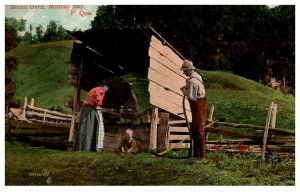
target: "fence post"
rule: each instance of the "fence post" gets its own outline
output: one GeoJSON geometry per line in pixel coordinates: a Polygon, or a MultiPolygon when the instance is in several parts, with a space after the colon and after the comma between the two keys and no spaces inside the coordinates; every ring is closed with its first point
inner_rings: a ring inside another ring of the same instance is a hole
{"type": "Polygon", "coordinates": [[[35,99],[33,98],[31,98],[31,101],[30,106],[33,107],[34,107],[35,103],[35,99]]]}
{"type": "Polygon", "coordinates": [[[269,108],[266,121],[264,133],[263,138],[262,149],[261,154],[262,152],[262,157],[263,161],[265,159],[265,155],[267,142],[268,132],[270,125],[271,115],[274,103],[275,102],[271,102],[269,106],[269,108]]]}
{"type": "MultiPolygon", "coordinates": [[[[213,104],[210,108],[210,111],[208,116],[207,121],[212,122],[213,120],[214,106],[213,104]]],[[[206,132],[206,141],[208,141],[209,133],[210,132],[206,132]]]]}
{"type": "Polygon", "coordinates": [[[150,129],[150,142],[149,149],[152,150],[156,149],[157,147],[157,132],[158,116],[158,108],[154,106],[152,106],[151,124],[150,129]]]}
{"type": "Polygon", "coordinates": [[[270,128],[275,128],[276,124],[277,110],[277,104],[274,103],[273,108],[271,113],[271,117],[270,128]]]}
{"type": "Polygon", "coordinates": [[[24,99],[23,113],[23,116],[26,117],[26,112],[27,100],[27,96],[25,96],[24,99]]]}
{"type": "Polygon", "coordinates": [[[161,112],[160,115],[158,128],[157,133],[157,146],[158,152],[159,152],[163,151],[169,147],[168,144],[169,143],[168,138],[168,134],[169,130],[168,129],[169,113],[163,112],[161,112]]]}

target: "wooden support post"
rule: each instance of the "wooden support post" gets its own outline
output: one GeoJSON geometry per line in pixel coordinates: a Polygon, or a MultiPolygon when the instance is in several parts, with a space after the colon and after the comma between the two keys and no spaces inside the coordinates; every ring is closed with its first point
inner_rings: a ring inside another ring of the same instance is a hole
{"type": "Polygon", "coordinates": [[[158,116],[158,108],[154,106],[152,106],[151,124],[150,127],[150,142],[149,149],[151,150],[155,150],[157,147],[157,132],[158,116]]]}
{"type": "MultiPolygon", "coordinates": [[[[207,119],[208,122],[212,122],[213,120],[214,106],[213,104],[210,108],[210,109],[209,115],[207,119]]],[[[206,141],[208,141],[209,133],[210,132],[206,132],[206,141]]]]}
{"type": "Polygon", "coordinates": [[[276,127],[276,123],[277,111],[277,104],[274,103],[273,108],[271,114],[271,118],[270,127],[271,129],[276,127]]]}
{"type": "Polygon", "coordinates": [[[265,157],[266,149],[268,134],[268,131],[270,126],[270,122],[272,110],[273,108],[274,102],[271,102],[269,108],[269,110],[267,116],[265,127],[263,138],[262,149],[262,158],[264,161],[265,157]]]}
{"type": "Polygon", "coordinates": [[[163,112],[161,112],[160,115],[159,124],[157,134],[157,146],[158,152],[164,151],[165,149],[169,148],[168,131],[169,133],[168,127],[169,117],[169,113],[163,112]]]}
{"type": "Polygon", "coordinates": [[[23,112],[23,116],[26,117],[26,110],[27,102],[27,98],[25,95],[24,99],[23,112]]]}
{"type": "Polygon", "coordinates": [[[79,69],[77,85],[75,89],[73,98],[74,102],[73,103],[72,116],[70,129],[68,141],[68,146],[67,150],[69,151],[73,151],[75,146],[75,142],[76,138],[75,139],[76,132],[75,127],[76,123],[76,119],[77,109],[80,102],[80,98],[81,92],[80,84],[82,75],[81,73],[83,62],[83,58],[81,58],[80,68],[79,69]]]}
{"type": "Polygon", "coordinates": [[[78,99],[80,102],[80,98],[81,90],[80,88],[76,88],[74,94],[74,100],[73,105],[72,116],[70,130],[68,142],[73,144],[72,145],[76,144],[75,143],[74,140],[75,142],[75,134],[76,136],[75,129],[75,123],[77,111],[78,99]]]}
{"type": "Polygon", "coordinates": [[[33,107],[34,107],[35,103],[35,99],[33,98],[31,98],[31,101],[30,106],[33,107]]]}

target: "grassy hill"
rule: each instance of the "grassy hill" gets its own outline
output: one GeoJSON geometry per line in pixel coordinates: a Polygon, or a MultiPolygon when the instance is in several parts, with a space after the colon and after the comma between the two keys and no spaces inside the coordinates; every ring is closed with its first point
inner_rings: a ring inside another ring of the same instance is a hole
{"type": "Polygon", "coordinates": [[[63,41],[59,42],[53,42],[20,47],[8,53],[17,57],[19,64],[15,73],[16,89],[15,99],[20,100],[22,104],[26,95],[29,98],[35,98],[36,106],[47,108],[56,107],[60,106],[65,110],[71,112],[63,106],[65,96],[69,95],[73,95],[73,90],[67,81],[67,74],[73,41],[63,41]]]}
{"type": "MultiPolygon", "coordinates": [[[[209,106],[214,105],[215,109],[214,118],[217,119],[225,116],[229,122],[242,123],[249,123],[259,125],[264,125],[267,114],[269,103],[273,101],[278,104],[277,127],[292,130],[295,128],[295,100],[294,96],[286,95],[279,91],[274,90],[258,83],[236,75],[227,72],[217,71],[202,71],[207,81],[206,85],[207,91],[207,95],[209,106]]],[[[36,99],[36,105],[43,108],[59,107],[67,112],[71,111],[64,107],[64,98],[68,95],[73,95],[73,87],[67,83],[67,75],[68,67],[73,41],[62,41],[60,42],[53,42],[20,47],[8,53],[14,55],[18,58],[19,64],[14,76],[16,81],[16,92],[15,99],[23,102],[24,96],[33,97],[36,99]]],[[[141,85],[137,82],[130,82],[134,85],[142,107],[145,108],[149,107],[147,86],[141,85]]],[[[137,81],[141,81],[141,77],[138,75],[137,81]]],[[[132,80],[132,75],[127,75],[128,78],[132,80]]],[[[142,82],[147,84],[147,81],[142,82]]]]}

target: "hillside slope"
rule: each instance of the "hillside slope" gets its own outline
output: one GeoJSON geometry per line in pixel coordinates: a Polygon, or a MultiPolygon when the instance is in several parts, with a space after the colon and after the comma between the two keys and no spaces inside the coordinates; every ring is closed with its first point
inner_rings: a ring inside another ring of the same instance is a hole
{"type": "Polygon", "coordinates": [[[36,106],[46,108],[57,107],[59,106],[69,112],[71,111],[64,107],[63,108],[65,95],[73,95],[73,90],[67,81],[67,73],[69,65],[69,62],[73,41],[63,41],[59,42],[52,42],[20,47],[8,53],[16,56],[18,60],[18,65],[17,70],[14,75],[16,83],[16,90],[15,99],[20,100],[22,104],[26,95],[28,99],[35,98],[36,106]]]}
{"type": "MultiPolygon", "coordinates": [[[[227,72],[217,71],[202,71],[207,81],[206,85],[207,91],[207,95],[209,106],[214,105],[215,109],[214,118],[226,117],[229,122],[244,123],[250,123],[258,125],[264,125],[267,114],[267,110],[271,100],[278,104],[277,127],[292,130],[295,128],[295,100],[294,96],[284,94],[279,91],[274,90],[258,83],[227,72]]],[[[43,108],[59,107],[70,113],[70,109],[64,108],[64,98],[68,95],[73,95],[73,87],[67,83],[67,74],[72,46],[73,41],[61,41],[20,47],[8,53],[14,55],[18,58],[19,64],[15,76],[17,90],[16,91],[15,99],[19,100],[23,103],[24,96],[33,97],[36,99],[36,105],[43,108]]],[[[146,78],[141,78],[139,74],[136,78],[132,78],[134,74],[124,76],[132,80],[129,81],[135,88],[142,103],[142,107],[146,109],[150,106],[147,102],[149,96],[146,85],[147,83],[146,78]],[[135,79],[139,81],[143,80],[143,86],[134,86],[140,82],[133,82],[135,79]]]]}

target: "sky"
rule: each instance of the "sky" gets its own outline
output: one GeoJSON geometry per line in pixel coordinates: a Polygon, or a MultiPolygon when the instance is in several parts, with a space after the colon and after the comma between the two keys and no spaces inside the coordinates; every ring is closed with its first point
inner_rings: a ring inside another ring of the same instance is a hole
{"type": "Polygon", "coordinates": [[[34,5],[26,4],[22,5],[5,5],[5,17],[13,17],[18,20],[25,19],[27,28],[31,23],[35,32],[35,28],[39,25],[43,25],[44,31],[51,20],[55,21],[58,24],[62,25],[65,29],[70,30],[78,29],[85,30],[90,28],[91,21],[93,20],[96,15],[96,10],[97,12],[98,5],[70,5],[72,4],[64,5],[34,5]]]}

